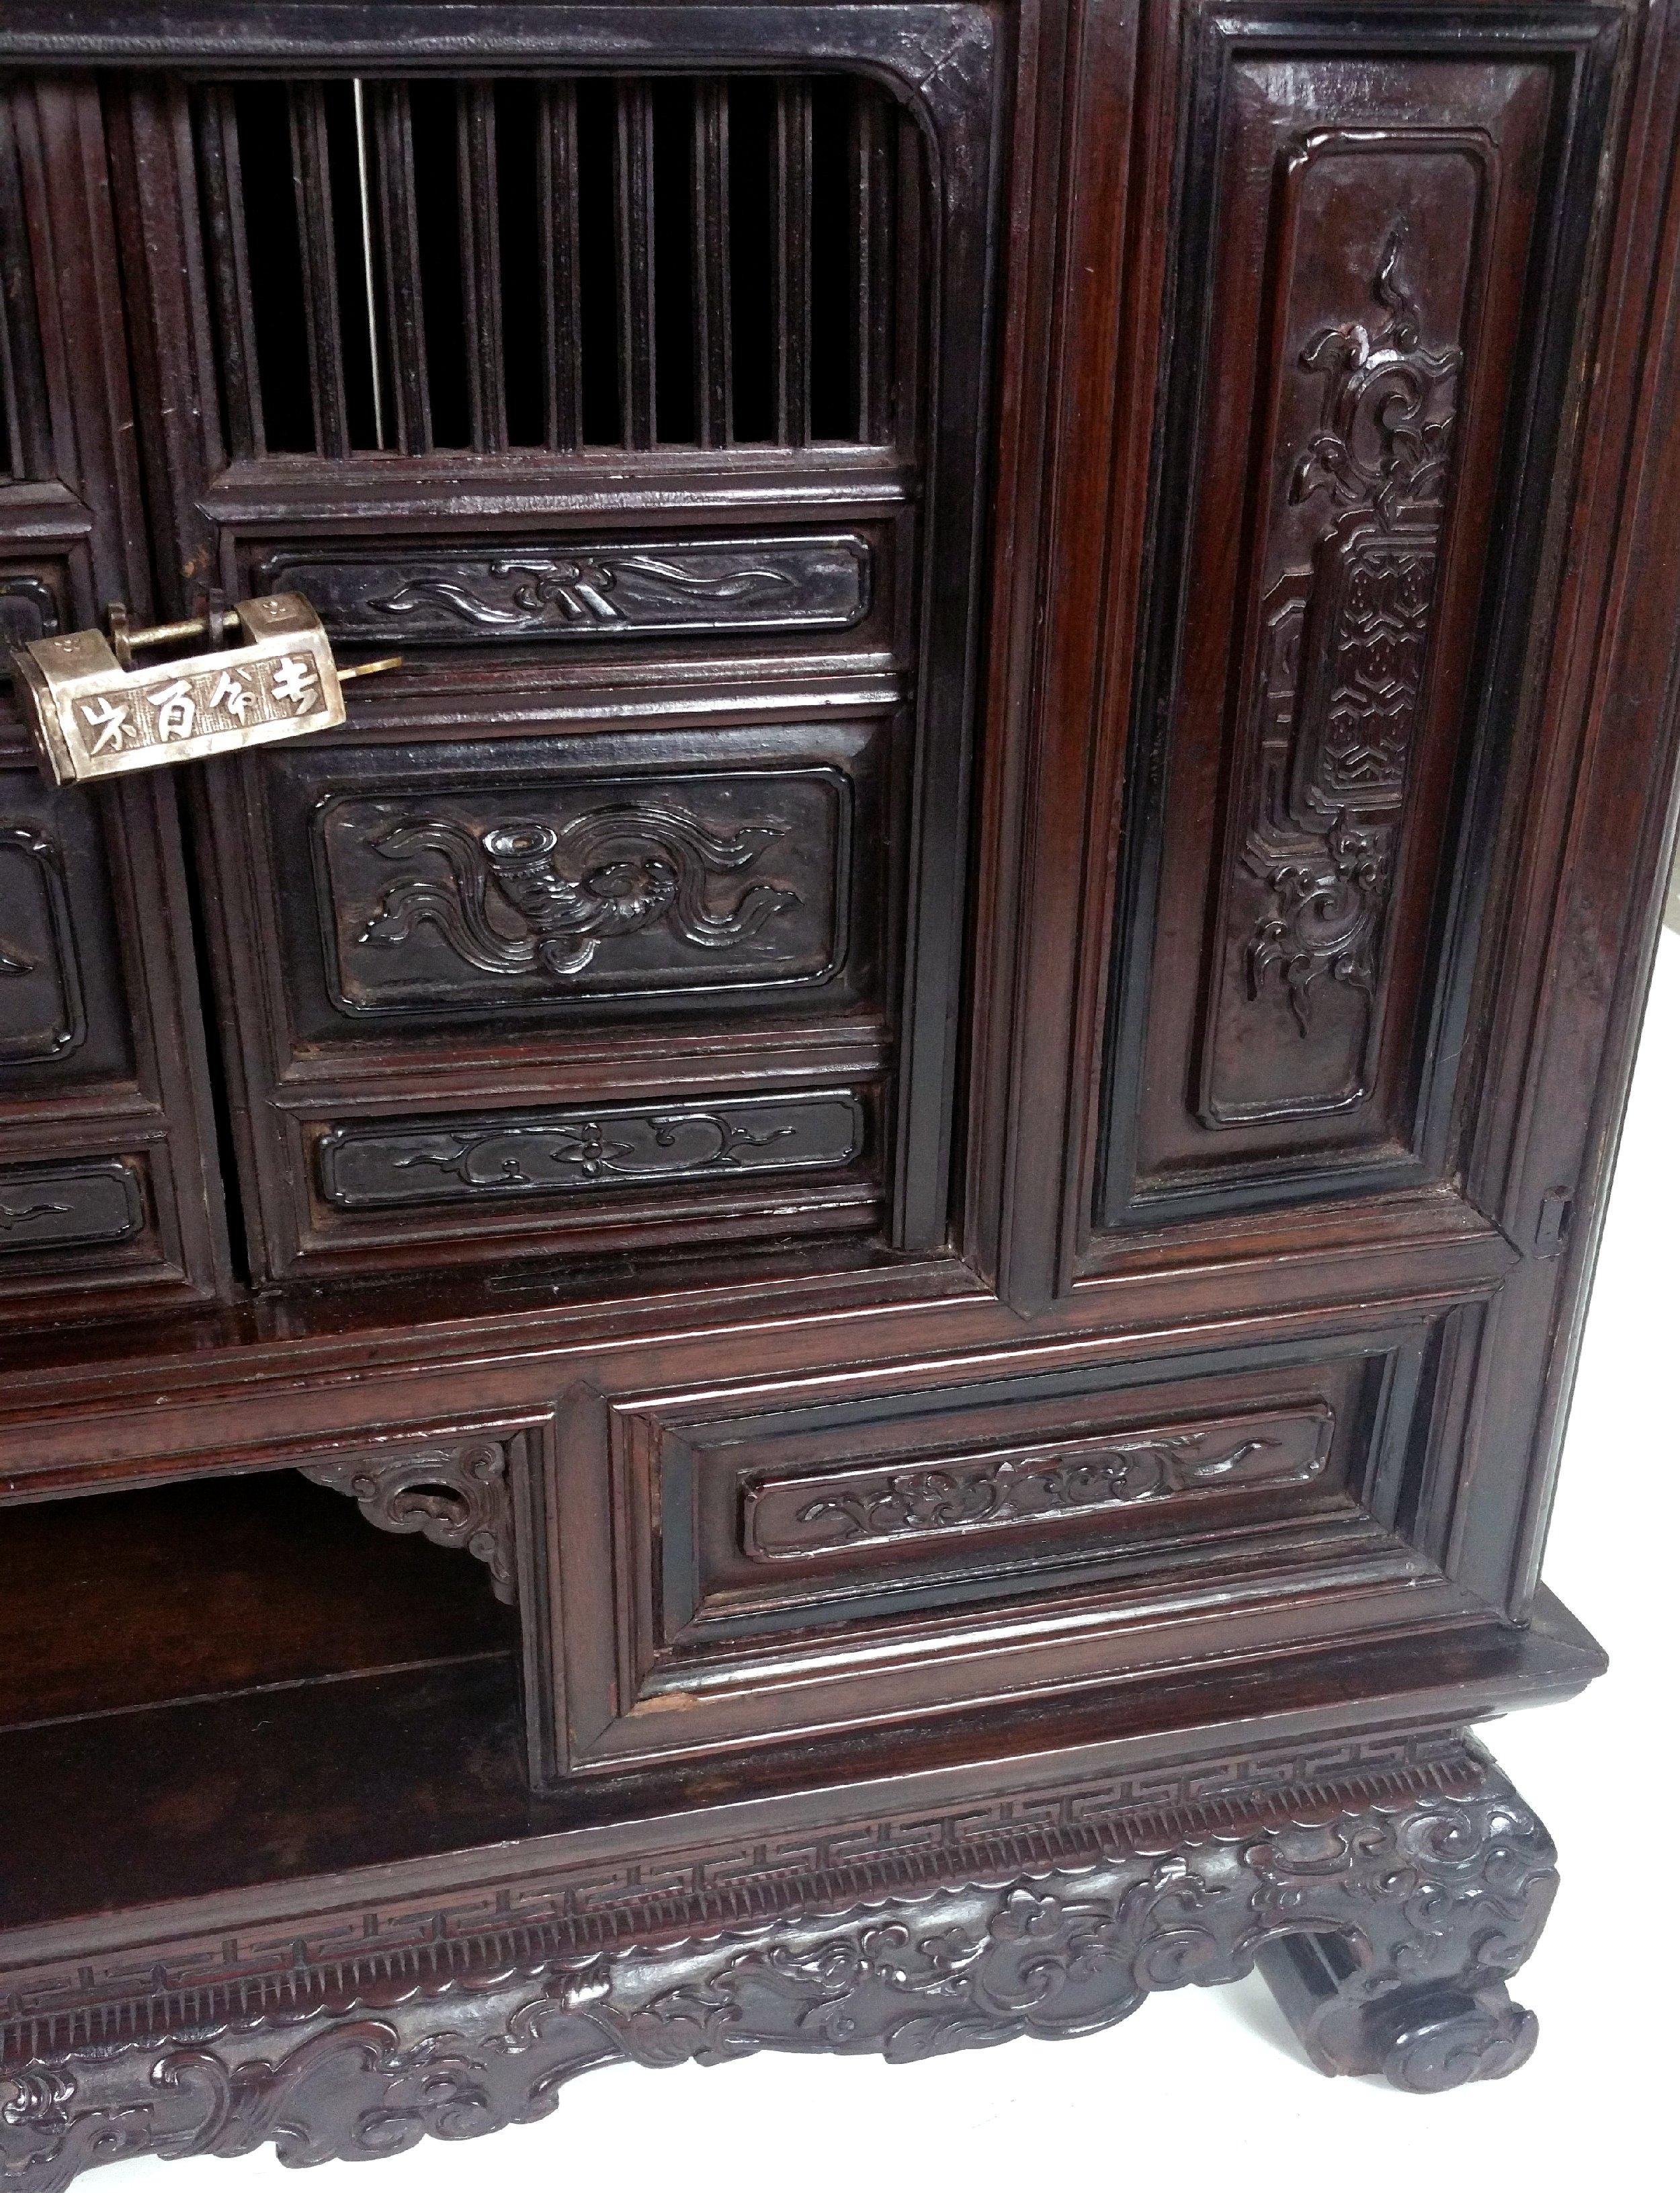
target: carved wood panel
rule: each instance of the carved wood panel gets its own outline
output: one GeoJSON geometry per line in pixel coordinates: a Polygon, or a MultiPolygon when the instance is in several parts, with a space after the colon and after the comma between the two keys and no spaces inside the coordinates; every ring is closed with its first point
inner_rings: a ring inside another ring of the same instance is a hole
{"type": "Polygon", "coordinates": [[[247,1115],[267,1272],[467,1259],[598,1240],[717,1239],[719,1229],[854,1231],[879,1222],[881,1139],[870,1126],[892,1052],[891,905],[901,887],[883,814],[902,720],[889,718],[805,726],[518,734],[343,746],[322,741],[255,759],[221,781],[214,837],[249,892],[249,925],[230,940],[229,997],[260,1105],[247,1115]]]}
{"type": "Polygon", "coordinates": [[[0,715],[0,1303],[19,1316],[50,1318],[101,1287],[142,1300],[190,1300],[214,1285],[220,1227],[205,1165],[201,1089],[203,1030],[181,1025],[191,999],[191,962],[176,958],[186,922],[173,862],[173,814],[147,789],[99,794],[50,787],[0,715]]]}
{"type": "Polygon", "coordinates": [[[111,1245],[129,1242],[140,1233],[146,1222],[146,1200],[137,1166],[131,1159],[75,1163],[44,1170],[0,1167],[0,1257],[49,1251],[93,1245],[111,1245]]]}
{"type": "Polygon", "coordinates": [[[837,1398],[819,1382],[609,1399],[579,1389],[561,1411],[556,1501],[568,1521],[561,1548],[559,1669],[569,1721],[554,1732],[553,1766],[561,1773],[841,1726],[888,1711],[925,1714],[1041,1683],[1061,1688],[1122,1675],[1139,1655],[1158,1662],[1169,1609],[1188,1654],[1237,1648],[1247,1621],[1288,1600],[1299,1635],[1340,1633],[1367,1586],[1378,1595],[1403,1577],[1419,1598],[1457,1603],[1443,1571],[1444,1513],[1420,1426],[1437,1403],[1443,1322],[1434,1317],[1307,1341],[1268,1341],[1164,1361],[1049,1363],[1026,1350],[964,1377],[959,1366],[903,1363],[837,1398]]]}
{"type": "Polygon", "coordinates": [[[1348,26],[1335,54],[1292,43],[1289,17],[1209,20],[1180,123],[1191,147],[1179,211],[1184,244],[1161,476],[1151,696],[1143,712],[1159,739],[1138,742],[1109,1070],[1107,1169],[1098,1222],[1113,1224],[1423,1176],[1443,1165],[1458,1053],[1447,1038],[1474,969],[1468,930],[1489,885],[1494,810],[1513,741],[1508,666],[1521,656],[1530,545],[1551,487],[1584,232],[1564,180],[1597,155],[1606,94],[1591,14],[1557,10],[1516,21],[1483,53],[1457,54],[1421,25],[1397,51],[1348,26]]]}
{"type": "Polygon", "coordinates": [[[844,631],[864,620],[871,598],[871,551],[856,535],[711,541],[666,537],[630,541],[562,540],[443,551],[422,546],[358,551],[289,550],[266,558],[256,577],[262,591],[300,593],[314,604],[333,638],[349,644],[448,644],[636,639],[646,636],[734,636],[765,632],[844,631]]]}
{"type": "Polygon", "coordinates": [[[864,1107],[851,1091],[826,1092],[665,1107],[493,1115],[438,1126],[374,1125],[338,1129],[321,1138],[317,1159],[322,1194],[328,1203],[346,1210],[549,1194],[845,1166],[861,1155],[865,1142],[864,1107]]]}
{"type": "Polygon", "coordinates": [[[401,764],[365,792],[323,794],[309,822],[322,928],[333,963],[331,1003],[345,1015],[429,1016],[666,994],[700,999],[728,988],[823,986],[847,963],[852,798],[849,781],[839,772],[682,774],[561,782],[524,774],[508,753],[483,789],[441,781],[431,793],[409,791],[401,764]]]}

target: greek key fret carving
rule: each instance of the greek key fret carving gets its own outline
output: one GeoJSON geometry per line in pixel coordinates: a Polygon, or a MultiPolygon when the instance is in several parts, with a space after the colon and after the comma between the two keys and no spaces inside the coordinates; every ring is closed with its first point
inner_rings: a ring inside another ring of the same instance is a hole
{"type": "Polygon", "coordinates": [[[1321,2070],[1385,2076],[1403,2089],[1432,2091],[1512,2070],[1533,2048],[1536,2023],[1506,1987],[1538,1940],[1556,1888],[1555,1852],[1543,1826],[1483,1753],[1469,1751],[1464,1783],[1297,1802],[1272,1818],[1061,1852],[850,1900],[792,1904],[747,1931],[527,1951],[504,1931],[490,1956],[453,1959],[420,1987],[405,1965],[347,1988],[342,1962],[334,2003],[312,2013],[294,1984],[284,2018],[191,2016],[179,2028],[9,2062],[0,2079],[0,2163],[14,2193],[60,2193],[89,2163],[134,2155],[242,2154],[271,2139],[288,2165],[392,2155],[426,2137],[463,2138],[546,2114],[569,2077],[599,2064],[722,2063],[764,2049],[878,2054],[897,2063],[1022,2036],[1071,2037],[1117,2022],[1159,1988],[1226,1983],[1260,1967],[1321,2070]],[[1324,1983],[1308,1995],[1290,1983],[1298,1957],[1321,1960],[1324,1983]]]}

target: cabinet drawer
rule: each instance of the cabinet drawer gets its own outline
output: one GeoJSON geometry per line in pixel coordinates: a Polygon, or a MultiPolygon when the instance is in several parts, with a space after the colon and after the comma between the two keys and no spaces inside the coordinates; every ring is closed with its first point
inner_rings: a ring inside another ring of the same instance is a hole
{"type": "Polygon", "coordinates": [[[254,1096],[246,1159],[256,1185],[266,1273],[366,1269],[586,1245],[873,1225],[880,1211],[875,1118],[893,1060],[889,909],[902,890],[883,814],[904,719],[894,713],[843,723],[618,731],[486,724],[483,736],[311,746],[250,759],[212,825],[217,854],[249,894],[249,922],[230,930],[226,975],[254,1096]]]}
{"type": "Polygon", "coordinates": [[[1470,1306],[1384,1326],[1150,1361],[1068,1360],[1069,1351],[1031,1350],[975,1369],[935,1363],[768,1387],[616,1398],[574,1395],[561,1429],[556,1509],[562,1582],[555,1766],[561,1772],[803,1734],[1100,1681],[1251,1644],[1261,1623],[1304,1639],[1356,1633],[1456,1599],[1442,1572],[1429,1429],[1453,1336],[1478,1314],[1470,1306]]]}

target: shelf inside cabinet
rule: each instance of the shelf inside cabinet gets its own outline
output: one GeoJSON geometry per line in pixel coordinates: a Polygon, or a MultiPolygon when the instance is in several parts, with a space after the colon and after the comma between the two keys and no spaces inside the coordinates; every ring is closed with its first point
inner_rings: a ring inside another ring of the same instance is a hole
{"type": "Polygon", "coordinates": [[[508,1653],[517,1644],[517,1618],[496,1602],[486,1570],[461,1553],[371,1529],[353,1503],[288,1470],[16,1507],[0,1513],[0,1663],[7,1669],[0,1730],[133,1713],[141,1709],[508,1653]]]}

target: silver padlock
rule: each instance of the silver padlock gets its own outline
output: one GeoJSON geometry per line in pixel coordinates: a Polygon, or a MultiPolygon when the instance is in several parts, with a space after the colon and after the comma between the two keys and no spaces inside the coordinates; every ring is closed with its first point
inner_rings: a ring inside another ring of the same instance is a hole
{"type": "Polygon", "coordinates": [[[401,656],[340,669],[315,608],[300,595],[283,593],[242,601],[220,617],[222,634],[237,630],[238,645],[137,669],[132,662],[134,650],[210,635],[210,621],[203,617],[133,631],[120,604],[110,612],[111,635],[94,629],[37,640],[12,653],[14,689],[31,726],[45,771],[59,784],[81,782],[231,752],[341,726],[346,719],[340,686],[353,679],[400,667],[401,656]]]}

